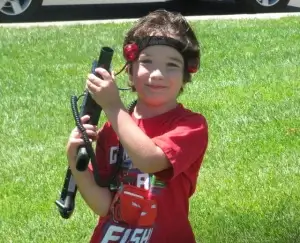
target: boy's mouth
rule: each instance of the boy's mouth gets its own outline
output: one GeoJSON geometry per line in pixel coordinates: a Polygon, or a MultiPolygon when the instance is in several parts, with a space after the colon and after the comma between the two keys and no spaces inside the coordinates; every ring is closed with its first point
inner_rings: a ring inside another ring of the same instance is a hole
{"type": "Polygon", "coordinates": [[[166,88],[166,86],[158,85],[145,85],[148,87],[154,89],[162,89],[166,88]]]}

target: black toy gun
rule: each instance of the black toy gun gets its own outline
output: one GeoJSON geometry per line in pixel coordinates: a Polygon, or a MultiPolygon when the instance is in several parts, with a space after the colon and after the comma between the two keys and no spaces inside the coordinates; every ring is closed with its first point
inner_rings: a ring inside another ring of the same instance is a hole
{"type": "MultiPolygon", "coordinates": [[[[77,107],[77,103],[78,99],[75,95],[71,97],[71,105],[73,114],[77,127],[80,131],[82,133],[82,137],[85,143],[84,145],[79,147],[76,160],[76,169],[80,171],[85,171],[87,168],[90,161],[91,161],[93,168],[94,177],[96,182],[99,186],[107,186],[105,182],[100,180],[98,173],[98,168],[96,162],[95,155],[91,144],[83,126],[82,125],[80,119],[83,116],[88,114],[90,117],[89,124],[96,125],[98,124],[102,108],[94,101],[89,92],[85,89],[84,96],[79,115],[77,107]]],[[[74,210],[75,206],[75,200],[77,189],[77,187],[71,172],[71,169],[68,167],[60,197],[60,199],[55,202],[58,208],[60,214],[63,218],[68,219],[72,214],[74,210]]],[[[94,61],[92,67],[92,73],[96,74],[94,70],[98,67],[102,67],[109,72],[114,51],[109,47],[102,47],[100,51],[100,55],[98,61],[94,61]]]]}

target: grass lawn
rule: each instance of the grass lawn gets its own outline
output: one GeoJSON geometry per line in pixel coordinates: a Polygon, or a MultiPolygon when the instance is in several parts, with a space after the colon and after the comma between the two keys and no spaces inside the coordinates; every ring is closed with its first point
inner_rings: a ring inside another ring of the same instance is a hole
{"type": "MultiPolygon", "coordinates": [[[[202,44],[202,69],[179,98],[186,106],[205,115],[208,121],[210,130],[210,143],[200,175],[197,191],[191,202],[190,217],[198,242],[209,243],[228,242],[275,243],[289,243],[300,242],[300,46],[300,17],[290,17],[278,20],[204,21],[192,23],[202,44]]],[[[16,29],[0,28],[1,71],[0,76],[1,143],[0,152],[0,242],[27,243],[38,242],[87,242],[98,219],[86,206],[78,193],[76,200],[76,207],[73,216],[67,220],[61,218],[54,203],[59,197],[67,165],[65,147],[70,132],[74,125],[70,107],[70,95],[82,93],[92,60],[97,58],[101,46],[108,45],[115,49],[113,64],[114,70],[120,69],[123,64],[121,46],[124,34],[131,23],[80,26],[16,29]]],[[[122,96],[126,105],[135,98],[131,93],[122,92],[122,96]]],[[[119,85],[124,86],[127,79],[123,73],[118,80],[119,85]]],[[[103,124],[105,118],[103,114],[99,123],[103,124]]]]}

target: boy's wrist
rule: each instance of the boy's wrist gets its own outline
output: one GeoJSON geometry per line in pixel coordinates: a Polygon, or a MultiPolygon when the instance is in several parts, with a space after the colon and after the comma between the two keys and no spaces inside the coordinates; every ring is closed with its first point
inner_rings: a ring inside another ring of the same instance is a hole
{"type": "Polygon", "coordinates": [[[83,184],[81,183],[85,183],[85,182],[90,175],[90,173],[87,168],[85,171],[78,171],[76,168],[76,161],[71,161],[71,164],[69,161],[69,166],[73,176],[76,182],[76,184],[81,185],[83,184]]]}
{"type": "Polygon", "coordinates": [[[107,116],[110,121],[110,117],[114,117],[117,114],[122,110],[126,111],[126,109],[123,104],[122,102],[118,102],[120,103],[116,103],[109,106],[110,107],[103,108],[103,110],[107,116]]]}

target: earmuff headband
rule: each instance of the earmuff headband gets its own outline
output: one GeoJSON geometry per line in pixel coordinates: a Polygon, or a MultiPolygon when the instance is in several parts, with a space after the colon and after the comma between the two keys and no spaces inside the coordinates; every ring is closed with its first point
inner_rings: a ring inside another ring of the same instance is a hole
{"type": "Polygon", "coordinates": [[[186,68],[189,73],[194,73],[198,71],[199,67],[199,58],[194,56],[195,54],[188,49],[186,45],[183,44],[183,43],[176,39],[164,36],[148,36],[141,38],[137,38],[132,42],[124,46],[123,51],[124,58],[125,58],[127,62],[132,62],[136,60],[142,50],[149,46],[160,45],[164,45],[172,47],[176,49],[183,56],[186,68]]]}

